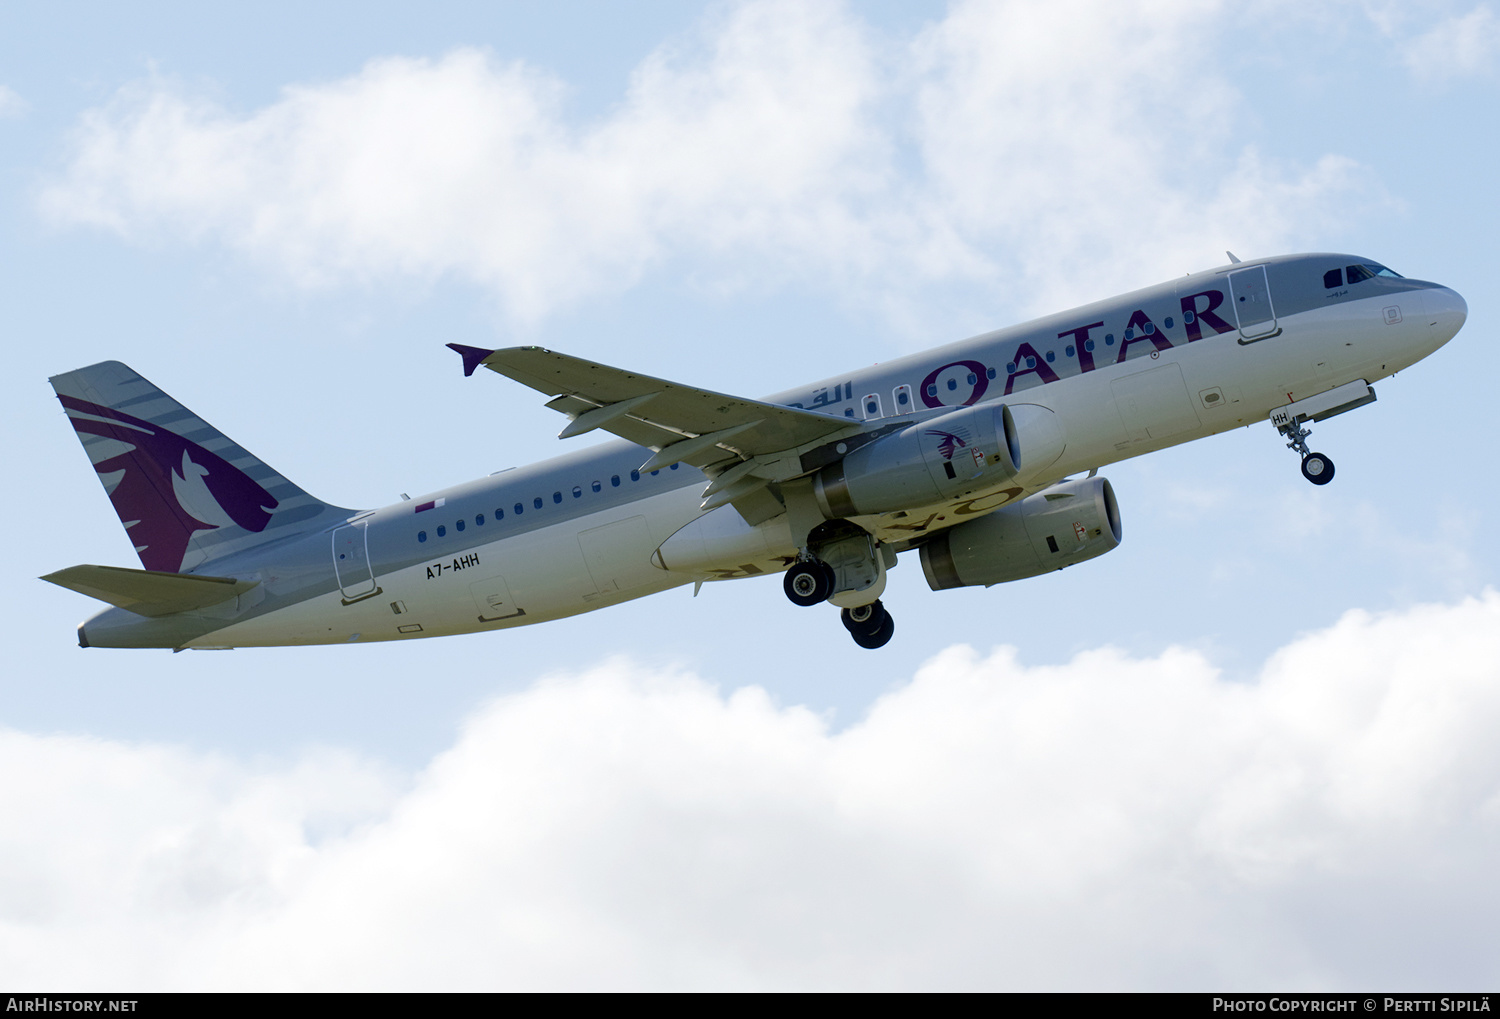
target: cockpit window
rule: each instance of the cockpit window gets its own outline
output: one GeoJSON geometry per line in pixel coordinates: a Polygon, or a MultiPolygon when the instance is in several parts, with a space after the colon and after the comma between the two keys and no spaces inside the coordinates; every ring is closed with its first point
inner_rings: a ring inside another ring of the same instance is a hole
{"type": "Polygon", "coordinates": [[[1323,279],[1325,289],[1334,289],[1343,285],[1343,270],[1335,268],[1325,273],[1323,279]]]}
{"type": "Polygon", "coordinates": [[[1347,267],[1348,281],[1351,285],[1377,276],[1382,277],[1399,279],[1403,277],[1391,270],[1378,264],[1351,265],[1347,267]]]}

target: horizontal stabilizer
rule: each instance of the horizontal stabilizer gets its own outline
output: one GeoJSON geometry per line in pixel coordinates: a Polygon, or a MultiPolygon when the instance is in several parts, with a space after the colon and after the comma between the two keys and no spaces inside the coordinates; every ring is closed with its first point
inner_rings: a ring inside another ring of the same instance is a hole
{"type": "Polygon", "coordinates": [[[43,580],[144,616],[155,617],[209,607],[227,601],[256,587],[258,582],[231,578],[142,570],[96,565],[78,565],[43,576],[43,580]]]}

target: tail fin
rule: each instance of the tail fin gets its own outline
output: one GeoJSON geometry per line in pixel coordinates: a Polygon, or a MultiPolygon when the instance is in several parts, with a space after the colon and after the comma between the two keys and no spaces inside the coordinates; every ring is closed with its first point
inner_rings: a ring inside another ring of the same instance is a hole
{"type": "Polygon", "coordinates": [[[51,382],[146,570],[179,573],[272,540],[327,526],[352,513],[312,497],[122,363],[109,361],[53,377],[51,382]]]}

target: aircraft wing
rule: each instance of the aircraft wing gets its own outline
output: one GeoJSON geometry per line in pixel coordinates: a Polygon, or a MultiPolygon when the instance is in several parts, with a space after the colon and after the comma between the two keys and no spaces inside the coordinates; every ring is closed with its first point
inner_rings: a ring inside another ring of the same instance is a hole
{"type": "Polygon", "coordinates": [[[546,405],[574,419],[560,434],[563,439],[598,427],[659,452],[641,466],[650,471],[680,461],[702,468],[728,459],[733,452],[748,457],[791,451],[860,430],[860,424],[846,418],[752,400],[688,386],[580,359],[534,346],[487,350],[448,344],[463,356],[467,375],[481,365],[555,398],[546,405]]]}

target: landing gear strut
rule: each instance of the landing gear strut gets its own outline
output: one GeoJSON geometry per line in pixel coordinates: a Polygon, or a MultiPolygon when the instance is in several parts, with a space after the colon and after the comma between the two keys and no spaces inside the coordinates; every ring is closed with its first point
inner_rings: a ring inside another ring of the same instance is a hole
{"type": "Polygon", "coordinates": [[[1310,482],[1316,485],[1326,485],[1333,479],[1335,471],[1333,461],[1324,454],[1310,451],[1306,441],[1311,431],[1303,427],[1299,421],[1294,419],[1279,429],[1283,435],[1290,438],[1286,445],[1301,455],[1301,470],[1304,477],[1310,482]]]}
{"type": "Polygon", "coordinates": [[[841,615],[841,620],[855,642],[861,647],[868,649],[877,649],[889,642],[894,633],[894,624],[893,619],[880,600],[867,605],[843,609],[841,615]]]}

